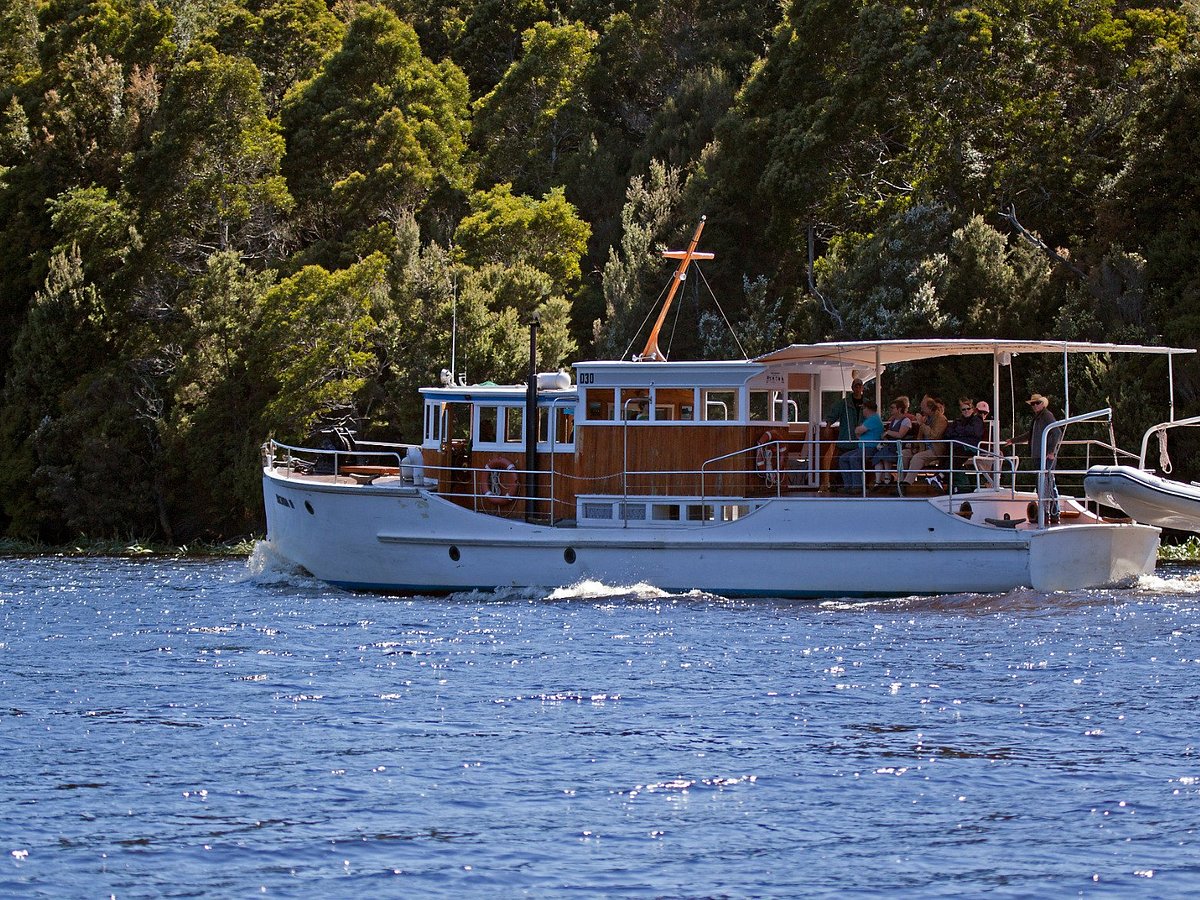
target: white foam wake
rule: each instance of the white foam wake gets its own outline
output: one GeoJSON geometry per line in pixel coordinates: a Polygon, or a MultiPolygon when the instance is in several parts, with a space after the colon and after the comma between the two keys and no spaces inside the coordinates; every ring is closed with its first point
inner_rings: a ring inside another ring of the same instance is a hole
{"type": "Polygon", "coordinates": [[[670,597],[670,593],[645,582],[628,585],[609,585],[597,580],[587,579],[571,585],[557,588],[545,595],[545,599],[552,600],[587,599],[598,599],[621,596],[632,596],[638,599],[658,599],[670,597]]]}
{"type": "Polygon", "coordinates": [[[1200,594],[1200,573],[1191,573],[1164,577],[1154,574],[1143,575],[1138,578],[1134,586],[1135,590],[1164,594],[1200,594]]]}
{"type": "Polygon", "coordinates": [[[299,566],[282,555],[269,540],[260,540],[255,543],[253,550],[248,559],[245,580],[259,585],[291,585],[301,587],[318,583],[299,566]]]}

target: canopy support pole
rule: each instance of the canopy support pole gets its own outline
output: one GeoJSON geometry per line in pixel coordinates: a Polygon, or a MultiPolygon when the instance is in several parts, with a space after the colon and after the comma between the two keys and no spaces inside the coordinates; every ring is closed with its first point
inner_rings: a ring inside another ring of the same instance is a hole
{"type": "Polygon", "coordinates": [[[1068,361],[1068,350],[1064,343],[1063,356],[1064,401],[1064,418],[1068,418],[1071,416],[1070,407],[1070,391],[1068,361]]]}
{"type": "Polygon", "coordinates": [[[1174,384],[1173,369],[1173,353],[1168,353],[1168,377],[1169,399],[1169,420],[1173,422],[1175,418],[1174,384]]]}
{"type": "MultiPolygon", "coordinates": [[[[993,369],[992,416],[990,424],[991,434],[991,448],[994,454],[1000,455],[1000,407],[999,403],[1000,393],[999,382],[1002,351],[993,349],[993,369]]],[[[996,468],[998,477],[1002,472],[1003,466],[1001,462],[996,468]]],[[[1000,488],[1000,480],[997,476],[995,487],[1000,488]]]]}

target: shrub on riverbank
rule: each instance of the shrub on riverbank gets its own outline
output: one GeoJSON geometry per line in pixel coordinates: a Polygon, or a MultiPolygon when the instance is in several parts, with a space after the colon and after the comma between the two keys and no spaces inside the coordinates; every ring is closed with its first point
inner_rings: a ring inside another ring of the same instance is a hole
{"type": "Polygon", "coordinates": [[[112,557],[172,556],[193,558],[220,557],[246,557],[252,553],[256,538],[245,538],[228,542],[197,542],[176,546],[157,543],[145,543],[133,540],[87,539],[61,545],[52,545],[3,537],[0,541],[0,557],[55,555],[59,556],[112,557]]]}

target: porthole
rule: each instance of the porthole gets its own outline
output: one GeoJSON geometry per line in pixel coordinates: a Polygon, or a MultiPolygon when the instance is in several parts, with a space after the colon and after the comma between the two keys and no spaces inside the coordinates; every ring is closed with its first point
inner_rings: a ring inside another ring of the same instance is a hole
{"type": "Polygon", "coordinates": [[[566,563],[573,564],[576,562],[576,551],[572,548],[569,547],[564,550],[563,556],[566,563]]]}
{"type": "Polygon", "coordinates": [[[306,500],[304,504],[305,508],[310,515],[315,515],[315,511],[313,507],[310,502],[306,500]]]}
{"type": "Polygon", "coordinates": [[[452,560],[456,562],[460,560],[461,556],[460,549],[456,546],[453,545],[449,547],[449,555],[452,560]]]}

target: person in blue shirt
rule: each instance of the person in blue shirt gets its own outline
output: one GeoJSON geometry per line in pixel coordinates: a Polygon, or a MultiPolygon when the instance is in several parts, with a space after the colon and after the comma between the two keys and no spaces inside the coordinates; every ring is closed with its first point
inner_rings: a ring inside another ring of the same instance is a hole
{"type": "Polygon", "coordinates": [[[869,455],[874,453],[883,437],[884,425],[878,413],[878,405],[872,400],[864,400],[863,405],[864,420],[854,430],[858,442],[855,448],[839,454],[839,466],[843,483],[843,492],[848,493],[861,492],[863,487],[863,475],[869,455]]]}

